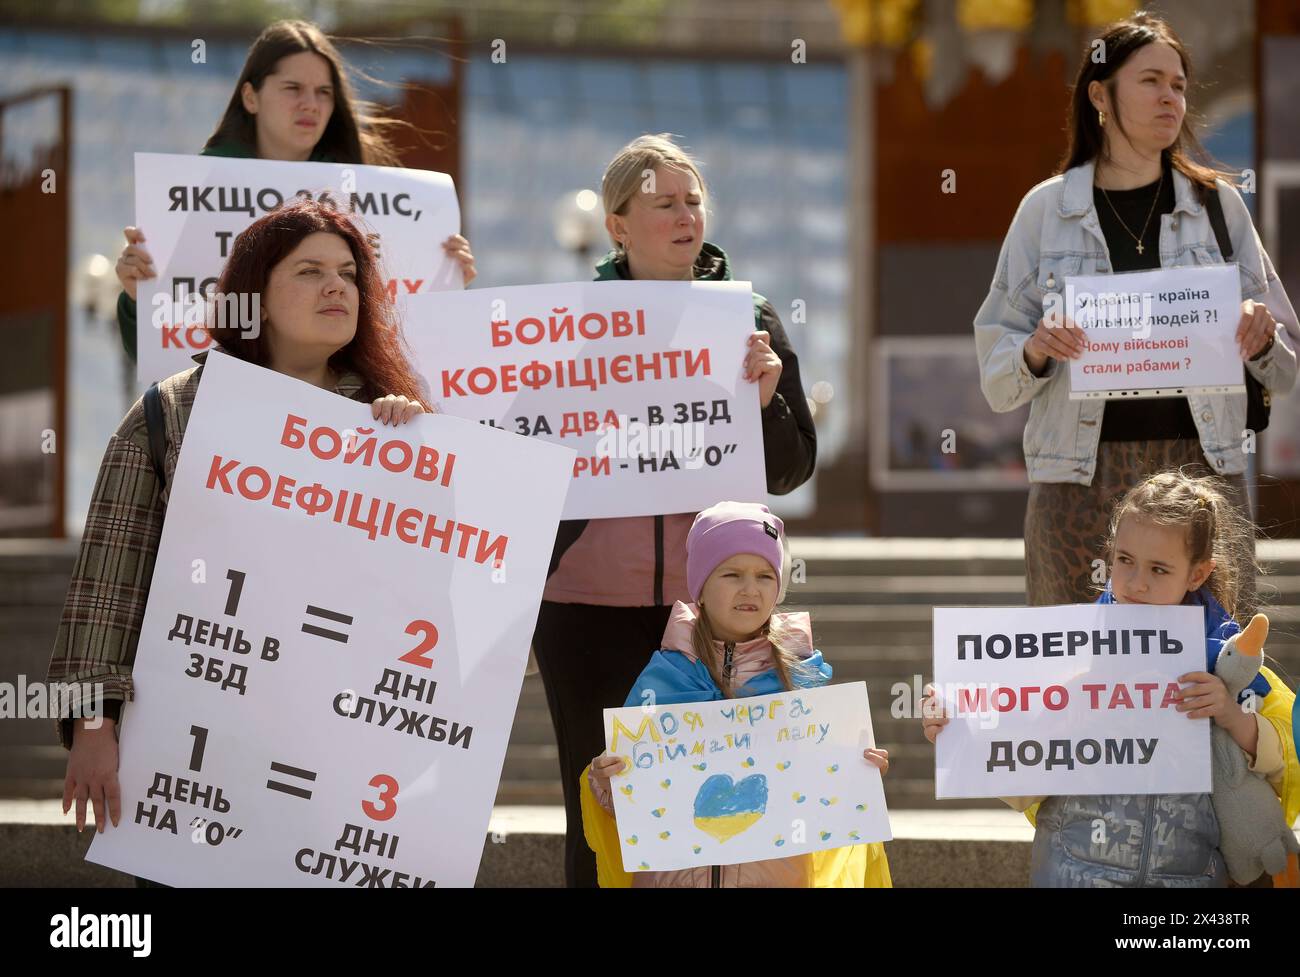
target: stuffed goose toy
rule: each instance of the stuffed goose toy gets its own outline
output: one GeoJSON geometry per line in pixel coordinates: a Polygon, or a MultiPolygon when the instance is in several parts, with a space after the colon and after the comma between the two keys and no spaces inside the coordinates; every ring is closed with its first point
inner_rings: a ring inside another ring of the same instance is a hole
{"type": "MultiPolygon", "coordinates": [[[[1288,854],[1300,851],[1300,845],[1287,825],[1276,794],[1265,779],[1250,772],[1247,755],[1226,730],[1212,723],[1212,800],[1220,830],[1220,846],[1230,877],[1239,884],[1253,883],[1262,874],[1276,875],[1287,868],[1288,854]]],[[[1240,694],[1256,678],[1262,663],[1262,649],[1270,626],[1266,615],[1256,614],[1245,630],[1229,638],[1216,660],[1215,673],[1226,685],[1232,703],[1236,703],[1240,694]]]]}

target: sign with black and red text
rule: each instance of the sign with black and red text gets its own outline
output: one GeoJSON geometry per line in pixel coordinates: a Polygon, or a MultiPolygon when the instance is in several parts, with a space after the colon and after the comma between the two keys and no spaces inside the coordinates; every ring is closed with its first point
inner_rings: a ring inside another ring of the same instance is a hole
{"type": "Polygon", "coordinates": [[[572,447],[577,451],[564,519],[585,519],[695,512],[724,499],[760,498],[767,491],[757,382],[745,380],[743,364],[754,329],[753,293],[748,282],[607,281],[525,286],[411,295],[402,298],[408,337],[437,409],[522,435],[572,447]]]}
{"type": "Polygon", "coordinates": [[[1179,710],[1180,675],[1206,669],[1203,607],[1094,604],[1028,608],[934,608],[934,684],[949,721],[936,740],[936,798],[1040,795],[1201,793],[1210,791],[1209,719],[1191,719],[1179,710]]]}
{"type": "Polygon", "coordinates": [[[460,212],[452,179],[445,173],[392,167],[163,154],[139,153],[135,155],[136,219],[158,275],[137,284],[137,379],[146,384],[189,368],[193,354],[211,345],[204,326],[209,317],[248,331],[261,329],[260,295],[211,295],[236,237],[255,220],[294,198],[315,199],[353,217],[366,233],[381,262],[389,295],[464,287],[459,266],[440,246],[445,239],[459,232],[460,212]]]}
{"type": "Polygon", "coordinates": [[[377,425],[365,405],[215,352],[207,359],[175,475],[133,673],[136,698],[123,709],[120,744],[123,823],[94,838],[89,860],[170,885],[471,886],[475,880],[572,462],[571,452],[446,416],[423,415],[403,426],[377,425]]]}

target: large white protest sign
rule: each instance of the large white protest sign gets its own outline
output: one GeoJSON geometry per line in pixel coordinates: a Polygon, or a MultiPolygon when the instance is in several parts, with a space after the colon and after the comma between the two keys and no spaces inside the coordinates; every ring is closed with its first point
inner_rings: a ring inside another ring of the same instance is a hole
{"type": "MultiPolygon", "coordinates": [[[[136,220],[158,275],[137,285],[137,379],[149,383],[188,368],[194,351],[207,348],[210,340],[203,328],[206,304],[198,298],[218,279],[235,237],[257,218],[300,195],[327,202],[354,216],[378,251],[390,294],[462,288],[460,266],[441,249],[443,240],[459,232],[460,214],[453,183],[447,173],[364,165],[135,153],[136,220]]],[[[225,297],[218,307],[226,322],[256,329],[261,318],[253,312],[253,296],[225,297]]]]}
{"type": "Polygon", "coordinates": [[[425,415],[400,428],[374,424],[369,407],[217,353],[210,353],[185,435],[134,665],[135,700],[123,710],[120,748],[123,821],[93,840],[89,860],[171,885],[468,886],[475,881],[573,454],[454,418],[425,415]]]}
{"type": "Polygon", "coordinates": [[[439,410],[576,448],[578,452],[564,515],[566,519],[635,516],[697,511],[726,498],[759,498],[767,490],[757,384],[744,380],[742,365],[754,323],[751,285],[743,282],[643,282],[619,281],[524,286],[405,296],[407,334],[439,410]]]}
{"type": "Polygon", "coordinates": [[[949,722],[936,739],[936,798],[1081,794],[1144,794],[1209,792],[1209,720],[1192,720],[1176,710],[1179,675],[1206,669],[1203,607],[1092,604],[1029,608],[934,608],[934,682],[949,722]]]}
{"type": "Polygon", "coordinates": [[[705,865],[738,864],[892,839],[880,772],[861,755],[865,749],[875,747],[865,683],[859,682],[729,700],[604,710],[607,752],[624,757],[627,766],[611,780],[622,859],[626,871],[669,870],[705,865]]]}
{"type": "Polygon", "coordinates": [[[1147,396],[1165,397],[1199,393],[1232,393],[1245,391],[1243,367],[1234,337],[1241,315],[1240,278],[1236,263],[1104,275],[1067,277],[1065,281],[1067,315],[1086,331],[1085,354],[1070,362],[1071,399],[1147,396]]]}

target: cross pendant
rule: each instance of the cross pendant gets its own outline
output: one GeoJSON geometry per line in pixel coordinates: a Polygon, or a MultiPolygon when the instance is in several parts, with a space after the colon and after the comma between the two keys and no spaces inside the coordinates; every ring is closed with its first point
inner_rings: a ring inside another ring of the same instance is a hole
{"type": "Polygon", "coordinates": [[[1144,249],[1143,245],[1140,241],[1137,245],[1137,251],[1140,256],[1143,253],[1144,249]]]}

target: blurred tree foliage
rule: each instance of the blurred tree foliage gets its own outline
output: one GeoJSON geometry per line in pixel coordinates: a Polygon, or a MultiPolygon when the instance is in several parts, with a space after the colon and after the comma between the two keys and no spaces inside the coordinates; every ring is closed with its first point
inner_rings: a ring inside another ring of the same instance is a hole
{"type": "Polygon", "coordinates": [[[11,21],[66,22],[70,27],[101,23],[166,26],[199,25],[258,28],[279,19],[303,19],[315,21],[328,31],[346,33],[351,25],[372,29],[391,24],[398,27],[449,16],[460,17],[471,36],[506,36],[517,41],[547,43],[619,42],[628,43],[652,43],[658,40],[675,8],[684,11],[688,0],[5,0],[0,10],[11,21]]]}

